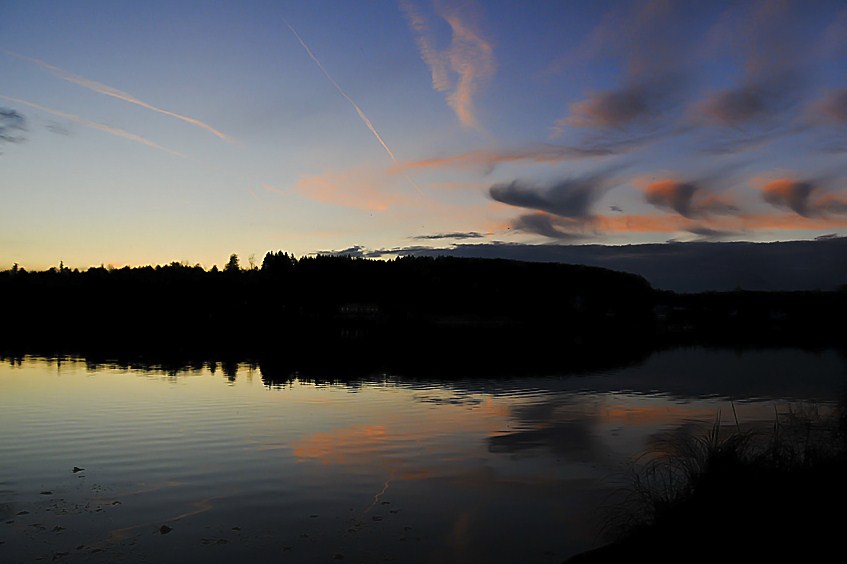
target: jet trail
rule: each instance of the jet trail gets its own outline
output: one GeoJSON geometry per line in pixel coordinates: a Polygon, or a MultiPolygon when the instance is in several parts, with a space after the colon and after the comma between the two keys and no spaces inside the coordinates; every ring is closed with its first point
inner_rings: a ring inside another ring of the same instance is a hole
{"type": "Polygon", "coordinates": [[[376,130],[372,123],[355,101],[348,95],[332,77],[299,34],[286,20],[283,20],[311,59],[313,60],[325,76],[342,96],[352,105],[363,122],[377,139],[393,161],[397,164],[397,160],[393,153],[376,130]]]}
{"type": "Polygon", "coordinates": [[[7,55],[30,62],[39,66],[62,79],[73,83],[95,92],[108,96],[175,118],[204,129],[223,140],[229,142],[234,142],[233,139],[209,125],[199,120],[163,109],[143,101],[128,93],[72,73],[39,59],[32,58],[9,51],[3,50],[7,55]]]}
{"type": "Polygon", "coordinates": [[[145,145],[152,148],[158,149],[179,157],[186,158],[184,154],[178,152],[162,146],[150,140],[122,129],[97,122],[92,121],[77,115],[50,108],[36,103],[13,97],[0,94],[0,99],[2,99],[21,104],[58,116],[91,128],[95,129],[120,137],[145,145]]]}
{"type": "MultiPolygon", "coordinates": [[[[378,132],[370,120],[359,106],[339,85],[328,72],[300,35],[287,20],[282,19],[309,56],[316,64],[325,76],[335,88],[354,108],[361,120],[376,138],[389,156],[396,165],[399,164],[395,156],[378,132]]],[[[420,192],[419,186],[410,177],[404,175],[415,187],[420,192]]]]}

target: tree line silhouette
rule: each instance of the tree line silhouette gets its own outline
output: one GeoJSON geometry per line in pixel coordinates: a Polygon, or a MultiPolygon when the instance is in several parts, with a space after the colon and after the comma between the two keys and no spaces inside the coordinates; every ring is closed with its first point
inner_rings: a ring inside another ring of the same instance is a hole
{"type": "Polygon", "coordinates": [[[514,352],[558,358],[601,354],[607,359],[637,355],[656,346],[686,344],[827,346],[844,342],[841,321],[847,311],[847,292],[743,292],[684,294],[656,291],[640,276],[587,266],[449,257],[403,257],[388,261],[328,255],[297,258],[282,251],[266,253],[261,265],[242,268],[236,254],[221,269],[181,264],[116,268],[94,267],[82,271],[61,266],[32,273],[16,266],[0,273],[0,293],[5,314],[0,335],[5,348],[90,352],[105,351],[142,354],[150,351],[197,355],[230,352],[243,356],[311,354],[343,360],[355,355],[399,356],[436,362],[447,351],[478,360],[484,356],[500,364],[514,352]]]}

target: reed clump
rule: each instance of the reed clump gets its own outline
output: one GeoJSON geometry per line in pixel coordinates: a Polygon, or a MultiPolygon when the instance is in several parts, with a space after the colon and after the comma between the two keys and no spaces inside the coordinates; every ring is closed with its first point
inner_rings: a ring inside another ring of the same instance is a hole
{"type": "Polygon", "coordinates": [[[736,416],[734,423],[722,424],[720,412],[708,430],[678,432],[655,441],[654,447],[635,462],[620,493],[610,510],[604,533],[615,539],[611,544],[573,558],[571,562],[612,562],[644,557],[654,562],[704,562],[718,559],[769,558],[776,562],[829,557],[830,552],[843,553],[842,539],[847,505],[847,410],[844,406],[822,415],[816,405],[803,405],[775,415],[772,427],[766,431],[742,428],[736,416]]]}

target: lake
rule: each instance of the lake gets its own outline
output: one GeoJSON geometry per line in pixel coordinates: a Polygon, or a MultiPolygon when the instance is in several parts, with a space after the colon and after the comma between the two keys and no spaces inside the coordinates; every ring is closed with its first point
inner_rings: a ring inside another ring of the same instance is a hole
{"type": "Polygon", "coordinates": [[[75,358],[3,358],[0,377],[0,561],[125,562],[231,561],[356,562],[556,562],[606,542],[601,532],[614,496],[626,484],[627,470],[663,434],[709,427],[720,414],[722,424],[766,428],[792,412],[829,409],[846,395],[847,361],[838,352],[785,349],[738,351],[683,347],[654,353],[640,363],[615,369],[569,375],[565,358],[560,374],[522,374],[493,378],[478,372],[450,379],[378,373],[367,376],[262,373],[261,364],[201,362],[177,370],[145,365],[94,364],[75,358]]]}

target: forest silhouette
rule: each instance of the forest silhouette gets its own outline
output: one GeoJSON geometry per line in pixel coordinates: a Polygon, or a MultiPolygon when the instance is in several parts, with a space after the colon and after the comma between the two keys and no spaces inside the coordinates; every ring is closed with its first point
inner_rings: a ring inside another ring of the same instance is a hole
{"type": "Polygon", "coordinates": [[[841,321],[847,313],[847,292],[727,292],[684,294],[655,290],[643,277],[594,267],[563,264],[446,257],[403,257],[388,261],[328,255],[297,258],[280,250],[266,254],[261,264],[243,268],[234,254],[220,271],[175,262],[168,265],[118,268],[93,267],[82,271],[62,265],[36,273],[17,267],[0,272],[4,316],[0,336],[6,351],[122,355],[228,356],[286,359],[297,355],[348,363],[360,357],[401,360],[405,364],[443,363],[442,353],[503,368],[514,362],[559,363],[565,356],[570,364],[624,363],[658,347],[685,345],[828,347],[844,343],[841,321]]]}

